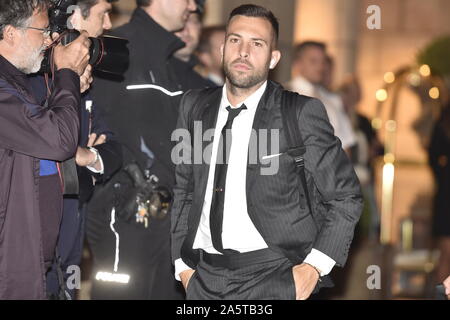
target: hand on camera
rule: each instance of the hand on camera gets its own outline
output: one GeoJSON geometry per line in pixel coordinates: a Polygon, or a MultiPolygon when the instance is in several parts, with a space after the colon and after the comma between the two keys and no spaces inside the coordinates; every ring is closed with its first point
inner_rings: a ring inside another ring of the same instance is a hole
{"type": "Polygon", "coordinates": [[[58,70],[66,68],[70,69],[77,73],[80,77],[84,74],[90,58],[89,52],[90,44],[91,44],[86,31],[82,31],[79,37],[75,40],[69,44],[65,46],[60,43],[55,47],[54,54],[54,59],[57,69],[58,70]]]}
{"type": "Polygon", "coordinates": [[[92,66],[88,64],[84,72],[80,77],[80,92],[83,93],[88,90],[93,80],[92,73],[92,66]]]}

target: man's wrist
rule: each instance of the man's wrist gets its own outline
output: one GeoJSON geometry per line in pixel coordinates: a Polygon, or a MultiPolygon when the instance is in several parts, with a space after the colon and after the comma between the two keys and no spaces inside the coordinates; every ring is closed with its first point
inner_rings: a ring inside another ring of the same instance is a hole
{"type": "Polygon", "coordinates": [[[320,251],[313,248],[303,262],[311,265],[315,267],[320,271],[321,271],[321,277],[328,275],[331,271],[335,264],[335,261],[325,254],[320,251]]]}
{"type": "Polygon", "coordinates": [[[321,281],[321,275],[322,273],[320,269],[319,269],[315,266],[309,263],[304,262],[304,264],[309,266],[313,268],[317,273],[318,275],[318,280],[321,281]]]}
{"type": "Polygon", "coordinates": [[[181,281],[180,274],[185,271],[190,270],[192,270],[192,268],[185,264],[181,258],[175,260],[174,264],[175,268],[175,279],[179,281],[181,281]]]}
{"type": "Polygon", "coordinates": [[[95,157],[93,161],[86,166],[88,167],[95,167],[95,165],[99,159],[99,154],[98,150],[92,147],[87,147],[91,153],[92,152],[95,156],[95,157]]]}

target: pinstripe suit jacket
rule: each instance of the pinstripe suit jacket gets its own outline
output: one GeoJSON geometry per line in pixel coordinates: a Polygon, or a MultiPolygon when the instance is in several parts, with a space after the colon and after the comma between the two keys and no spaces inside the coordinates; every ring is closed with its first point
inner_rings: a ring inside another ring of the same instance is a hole
{"type": "MultiPolygon", "coordinates": [[[[306,147],[305,160],[306,174],[312,202],[313,212],[309,211],[297,172],[293,160],[286,152],[288,148],[284,135],[280,108],[282,87],[278,84],[269,81],[266,91],[261,99],[256,112],[253,127],[257,132],[261,129],[279,129],[279,169],[275,175],[262,175],[261,170],[266,164],[259,160],[256,164],[248,164],[246,185],[247,209],[251,220],[270,248],[276,251],[281,252],[295,264],[301,263],[313,247],[334,259],[339,267],[344,265],[353,236],[354,228],[359,219],[363,205],[359,181],[348,158],[342,148],[339,139],[335,137],[323,105],[318,99],[309,99],[298,118],[299,127],[306,147]]],[[[172,226],[172,257],[173,261],[181,257],[186,264],[193,268],[198,264],[199,251],[191,249],[200,220],[209,170],[209,164],[195,164],[183,163],[176,166],[176,186],[174,190],[174,201],[171,212],[172,226]]],[[[215,127],[222,94],[222,88],[188,91],[182,99],[177,127],[190,130],[196,135],[202,134],[208,129],[215,127]],[[202,120],[202,128],[196,125],[192,131],[191,123],[195,120],[202,120]]],[[[184,150],[190,150],[193,144],[185,139],[183,143],[184,150]]],[[[203,141],[203,148],[207,145],[203,141]]]]}

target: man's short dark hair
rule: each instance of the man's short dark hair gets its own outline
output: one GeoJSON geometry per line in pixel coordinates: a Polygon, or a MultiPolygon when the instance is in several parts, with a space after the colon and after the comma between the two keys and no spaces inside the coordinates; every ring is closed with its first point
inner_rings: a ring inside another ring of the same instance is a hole
{"type": "Polygon", "coordinates": [[[205,27],[202,31],[197,50],[198,52],[202,53],[206,52],[207,53],[211,52],[211,39],[214,34],[220,32],[226,32],[226,27],[222,25],[218,25],[220,26],[215,26],[205,27]]]}
{"type": "MultiPolygon", "coordinates": [[[[82,16],[85,19],[89,17],[91,8],[97,4],[99,0],[78,0],[77,3],[77,4],[80,8],[82,16]]],[[[107,0],[109,3],[115,2],[118,0],[107,0]]]]}
{"type": "Polygon", "coordinates": [[[326,44],[322,42],[314,41],[305,41],[298,44],[294,47],[294,60],[297,60],[301,58],[301,57],[307,49],[312,48],[316,48],[326,52],[326,44]]]}
{"type": "Polygon", "coordinates": [[[261,18],[265,19],[270,22],[275,36],[275,43],[279,42],[278,41],[279,35],[279,24],[278,20],[273,13],[269,10],[261,6],[250,4],[246,4],[238,7],[233,10],[230,15],[228,21],[228,25],[233,17],[239,15],[249,17],[254,17],[261,18]]]}
{"type": "Polygon", "coordinates": [[[205,4],[206,0],[195,0],[197,8],[196,11],[193,11],[198,14],[202,21],[205,13],[205,4]]]}
{"type": "Polygon", "coordinates": [[[49,0],[0,0],[0,40],[3,40],[3,36],[4,28],[8,25],[18,28],[22,27],[26,27],[28,20],[33,14],[36,9],[40,11],[45,10],[49,7],[49,0]]]}
{"type": "Polygon", "coordinates": [[[140,7],[147,7],[151,5],[152,0],[136,0],[137,6],[140,7]]]}

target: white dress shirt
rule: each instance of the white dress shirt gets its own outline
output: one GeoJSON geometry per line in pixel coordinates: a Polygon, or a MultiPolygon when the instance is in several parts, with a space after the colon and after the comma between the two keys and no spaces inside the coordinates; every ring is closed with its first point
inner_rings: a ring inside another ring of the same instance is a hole
{"type": "MultiPolygon", "coordinates": [[[[104,172],[104,168],[103,161],[97,149],[92,147],[88,150],[93,153],[100,162],[100,170],[98,170],[94,167],[88,166],[86,166],[87,169],[94,173],[102,174],[103,176],[104,172]]],[[[86,100],[85,105],[86,110],[89,112],[89,113],[91,117],[92,112],[93,102],[92,100],[86,100]]],[[[89,127],[90,127],[89,131],[91,131],[91,123],[89,123],[89,127]]],[[[91,118],[89,121],[91,122],[91,118]]],[[[91,132],[88,133],[91,134],[91,132]]]]}
{"type": "MultiPolygon", "coordinates": [[[[221,132],[228,118],[227,107],[237,108],[245,104],[247,109],[242,111],[234,120],[231,128],[232,140],[229,157],[225,188],[222,236],[223,248],[236,250],[242,253],[268,248],[266,243],[250,219],[247,209],[246,188],[248,150],[254,118],[259,102],[268,86],[266,81],[262,86],[238,106],[232,106],[227,97],[226,85],[224,86],[214,136],[211,160],[204,202],[200,221],[193,246],[194,249],[202,249],[208,253],[217,254],[222,254],[213,248],[209,224],[217,151],[220,140],[221,132]]],[[[323,275],[328,274],[335,264],[334,260],[314,248],[304,261],[320,269],[323,275]]],[[[175,277],[179,280],[179,274],[184,271],[190,269],[182,260],[178,258],[175,262],[175,277]]]]}
{"type": "Polygon", "coordinates": [[[100,168],[98,171],[95,167],[87,166],[86,167],[87,169],[94,173],[101,174],[103,175],[104,173],[104,166],[103,161],[101,157],[101,156],[96,148],[91,147],[89,150],[97,156],[98,154],[98,160],[100,163],[100,168]]]}
{"type": "Polygon", "coordinates": [[[342,100],[340,96],[321,87],[314,85],[301,76],[298,76],[291,81],[288,86],[290,90],[297,92],[300,94],[317,98],[324,104],[331,124],[334,129],[335,134],[341,141],[343,149],[346,149],[356,144],[356,136],[354,132],[349,118],[345,112],[342,100]]]}

